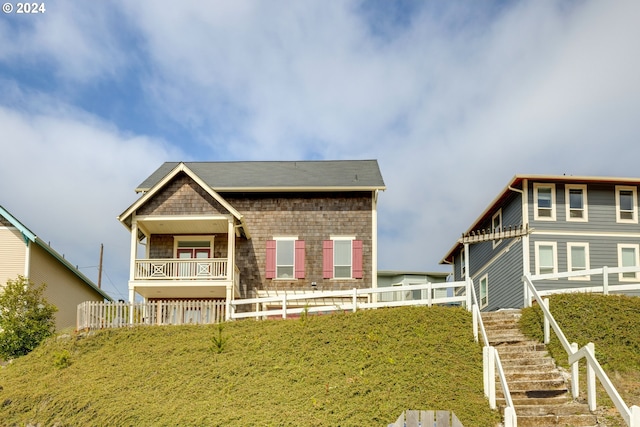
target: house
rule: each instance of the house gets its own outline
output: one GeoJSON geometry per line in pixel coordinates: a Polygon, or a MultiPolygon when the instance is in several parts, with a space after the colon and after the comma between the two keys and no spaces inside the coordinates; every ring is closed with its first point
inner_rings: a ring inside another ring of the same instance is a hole
{"type": "MultiPolygon", "coordinates": [[[[515,175],[441,260],[441,264],[451,264],[455,280],[464,280],[468,275],[473,279],[481,308],[486,311],[524,306],[524,289],[521,276],[576,271],[606,267],[623,267],[640,266],[640,225],[638,219],[638,192],[640,178],[597,177],[530,175],[515,175]]],[[[577,276],[535,282],[539,290],[583,287],[587,285],[602,286],[602,277],[577,276]]],[[[613,285],[640,283],[639,273],[626,272],[609,276],[609,283],[613,285]]]]}
{"type": "Polygon", "coordinates": [[[49,245],[31,231],[4,208],[0,205],[0,290],[10,279],[15,280],[20,274],[38,285],[45,282],[47,286],[44,295],[47,300],[58,308],[56,315],[56,329],[60,330],[76,325],[77,304],[86,301],[112,301],[111,297],[96,285],[49,245]]]}
{"type": "MultiPolygon", "coordinates": [[[[388,287],[405,286],[433,283],[441,283],[446,282],[451,273],[443,272],[430,272],[400,271],[382,270],[378,272],[378,288],[388,287]]],[[[417,300],[421,298],[421,293],[426,293],[426,291],[411,291],[388,293],[381,294],[379,300],[384,301],[417,300]]],[[[447,289],[435,289],[433,293],[433,298],[447,297],[447,289]]]]}
{"type": "Polygon", "coordinates": [[[141,297],[146,301],[179,300],[229,300],[263,296],[280,292],[308,292],[314,289],[329,290],[375,287],[377,280],[377,193],[386,189],[376,160],[355,160],[350,161],[174,162],[164,163],[136,189],[141,197],[117,218],[131,234],[129,297],[130,303],[141,297]]]}

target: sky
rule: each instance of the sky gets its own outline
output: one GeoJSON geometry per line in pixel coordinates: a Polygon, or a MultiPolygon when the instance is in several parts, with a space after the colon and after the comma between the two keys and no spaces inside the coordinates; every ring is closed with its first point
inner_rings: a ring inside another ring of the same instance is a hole
{"type": "Polygon", "coordinates": [[[44,13],[29,14],[7,13],[0,13],[0,204],[93,280],[97,281],[100,244],[104,244],[103,288],[115,298],[127,299],[130,236],[116,218],[138,198],[133,189],[165,161],[213,161],[377,159],[387,188],[378,201],[379,268],[384,270],[451,271],[438,262],[515,174],[557,174],[640,177],[640,2],[629,0],[417,1],[404,0],[284,1],[103,1],[45,1],[44,13]]]}

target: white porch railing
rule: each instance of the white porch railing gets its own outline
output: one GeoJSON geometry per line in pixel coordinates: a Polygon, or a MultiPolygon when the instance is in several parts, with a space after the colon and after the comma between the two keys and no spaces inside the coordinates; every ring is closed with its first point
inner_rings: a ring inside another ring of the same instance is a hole
{"type": "Polygon", "coordinates": [[[90,301],[79,304],[77,310],[77,330],[93,330],[128,326],[149,325],[211,324],[225,321],[225,301],[215,300],[177,300],[175,301],[158,301],[132,304],[123,302],[115,303],[109,303],[90,301]]]}
{"type": "Polygon", "coordinates": [[[555,293],[578,292],[600,292],[617,291],[640,290],[640,284],[608,286],[608,274],[640,272],[640,267],[632,267],[610,268],[605,267],[601,269],[584,270],[575,275],[576,272],[531,276],[527,275],[523,276],[525,292],[525,302],[529,308],[535,298],[544,316],[544,343],[548,344],[550,340],[550,328],[552,328],[568,356],[568,361],[571,366],[571,374],[572,394],[574,399],[578,397],[579,391],[578,364],[579,360],[585,358],[587,365],[587,399],[590,411],[595,411],[597,405],[596,400],[596,385],[595,381],[597,377],[628,427],[640,427],[640,407],[636,406],[628,407],[615,388],[595,357],[594,346],[592,342],[578,350],[578,343],[569,343],[563,332],[550,312],[548,299],[542,297],[542,292],[538,292],[533,283],[534,280],[545,280],[565,277],[603,274],[603,286],[549,290],[543,292],[547,295],[555,293]]]}
{"type": "Polygon", "coordinates": [[[137,259],[135,262],[135,271],[134,280],[157,280],[180,279],[227,279],[228,258],[197,258],[195,259],[137,259]]]}

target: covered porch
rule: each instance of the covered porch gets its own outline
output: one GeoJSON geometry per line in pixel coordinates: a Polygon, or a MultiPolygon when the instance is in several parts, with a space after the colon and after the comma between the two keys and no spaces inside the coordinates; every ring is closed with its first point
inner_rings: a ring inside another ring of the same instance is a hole
{"type": "Polygon", "coordinates": [[[131,256],[129,288],[129,303],[135,302],[137,293],[145,302],[150,300],[185,299],[222,299],[231,300],[240,296],[239,281],[239,270],[236,264],[235,238],[241,236],[240,224],[236,224],[236,218],[232,215],[178,215],[174,216],[156,215],[139,216],[133,213],[131,224],[131,256]],[[143,250],[145,255],[139,255],[143,250]]]}

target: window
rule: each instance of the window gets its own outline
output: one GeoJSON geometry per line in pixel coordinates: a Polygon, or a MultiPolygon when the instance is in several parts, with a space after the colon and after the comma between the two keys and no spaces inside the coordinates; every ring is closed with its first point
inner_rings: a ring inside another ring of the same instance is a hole
{"type": "Polygon", "coordinates": [[[334,240],[334,271],[333,278],[351,278],[352,256],[352,240],[341,240],[334,240]]]}
{"type": "Polygon", "coordinates": [[[479,305],[480,303],[480,308],[485,308],[488,304],[488,275],[484,275],[480,280],[479,285],[480,294],[480,298],[479,305]]]}
{"type": "Polygon", "coordinates": [[[348,279],[359,279],[363,278],[363,242],[352,237],[332,237],[331,240],[323,241],[323,278],[348,279]]]}
{"type": "Polygon", "coordinates": [[[555,204],[555,184],[547,184],[533,183],[534,193],[534,220],[546,220],[555,221],[556,219],[555,204]]]}
{"type": "Polygon", "coordinates": [[[464,246],[461,251],[461,277],[464,278],[466,277],[466,259],[465,261],[466,255],[465,251],[464,246]]]}
{"type": "Polygon", "coordinates": [[[586,185],[567,185],[565,189],[566,219],[568,221],[588,221],[587,189],[586,185]]]}
{"type": "MultiPolygon", "coordinates": [[[[618,244],[618,267],[636,267],[640,265],[639,252],[639,244],[618,244]]],[[[625,272],[623,273],[619,273],[619,281],[633,281],[637,280],[637,272],[625,272]]]]}
{"type": "Polygon", "coordinates": [[[267,240],[266,259],[266,278],[277,279],[300,279],[305,277],[305,242],[294,237],[277,237],[272,240],[267,240]]]}
{"type": "MultiPolygon", "coordinates": [[[[502,231],[502,209],[500,209],[493,215],[492,220],[492,232],[494,233],[498,233],[502,231]]],[[[495,240],[494,238],[493,243],[493,248],[494,248],[500,244],[502,240],[495,240]]]]}
{"type": "Polygon", "coordinates": [[[535,242],[535,262],[536,274],[548,274],[557,273],[557,246],[556,242],[535,242]]]}
{"type": "Polygon", "coordinates": [[[293,278],[294,266],[294,240],[280,240],[276,239],[276,278],[293,278]]]}
{"type": "Polygon", "coordinates": [[[617,222],[628,223],[638,223],[637,208],[637,191],[636,187],[624,186],[616,186],[616,206],[617,222]]]}
{"type": "MultiPolygon", "coordinates": [[[[567,253],[568,271],[578,271],[590,269],[589,254],[589,243],[567,243],[567,253]]],[[[590,276],[586,275],[582,276],[570,277],[569,280],[589,280],[590,276]]]]}

